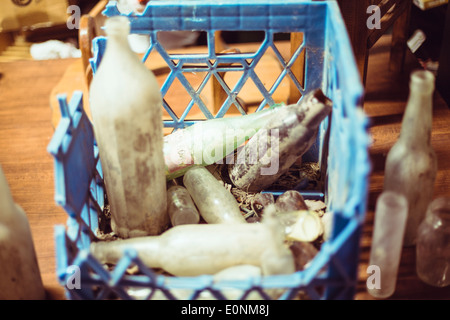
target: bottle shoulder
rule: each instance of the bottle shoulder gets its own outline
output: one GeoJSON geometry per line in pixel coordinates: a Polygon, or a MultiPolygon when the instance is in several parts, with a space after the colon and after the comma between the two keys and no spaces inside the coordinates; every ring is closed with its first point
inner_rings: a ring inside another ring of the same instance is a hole
{"type": "Polygon", "coordinates": [[[387,156],[385,164],[385,178],[387,181],[402,180],[408,180],[412,182],[416,179],[425,179],[434,180],[437,170],[437,158],[435,152],[431,147],[423,148],[413,148],[401,143],[397,143],[392,147],[387,156]]]}
{"type": "Polygon", "coordinates": [[[424,144],[417,144],[413,145],[406,143],[399,139],[392,147],[388,152],[386,162],[399,161],[403,162],[407,161],[422,162],[434,162],[436,159],[436,154],[434,149],[430,145],[424,144]]]}

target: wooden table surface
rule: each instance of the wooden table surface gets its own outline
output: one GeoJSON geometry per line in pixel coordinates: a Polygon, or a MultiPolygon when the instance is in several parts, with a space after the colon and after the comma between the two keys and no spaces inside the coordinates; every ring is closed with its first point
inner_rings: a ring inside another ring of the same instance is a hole
{"type": "MultiPolygon", "coordinates": [[[[19,61],[0,64],[0,161],[10,185],[14,200],[24,208],[28,216],[34,239],[40,268],[48,299],[65,299],[63,288],[57,282],[55,273],[54,226],[66,222],[66,214],[54,201],[53,158],[47,153],[46,148],[53,134],[51,100],[56,86],[61,86],[61,79],[65,78],[74,89],[83,89],[83,75],[73,71],[73,66],[80,62],[75,59],[62,60],[34,61],[19,61]]],[[[368,213],[361,242],[361,262],[359,271],[358,290],[355,299],[373,299],[366,292],[367,267],[369,258],[375,200],[382,190],[384,165],[386,154],[398,137],[401,120],[408,94],[408,78],[410,70],[417,67],[417,63],[409,54],[404,74],[398,75],[388,72],[389,39],[385,37],[380,40],[371,51],[367,80],[365,110],[372,121],[371,130],[373,141],[370,151],[373,168],[370,181],[368,213]]],[[[437,93],[434,100],[434,113],[432,143],[438,156],[439,168],[436,182],[435,197],[450,195],[450,110],[437,93]]],[[[397,289],[391,299],[450,299],[450,288],[435,288],[421,282],[417,277],[415,271],[415,248],[404,248],[398,278],[397,289]]]]}

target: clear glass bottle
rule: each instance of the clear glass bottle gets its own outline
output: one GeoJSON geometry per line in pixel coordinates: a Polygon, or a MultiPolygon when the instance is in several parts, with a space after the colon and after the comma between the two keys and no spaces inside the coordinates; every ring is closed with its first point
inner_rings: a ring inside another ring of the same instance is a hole
{"type": "Polygon", "coordinates": [[[0,166],[0,300],[38,300],[45,299],[45,292],[41,277],[30,227],[26,214],[21,207],[14,202],[5,176],[0,166]]]}
{"type": "Polygon", "coordinates": [[[200,216],[198,211],[189,193],[186,188],[180,185],[175,184],[171,184],[167,192],[168,212],[172,225],[173,226],[185,224],[197,224],[200,220],[200,216]]]}
{"type": "Polygon", "coordinates": [[[183,178],[184,185],[188,191],[197,207],[200,214],[207,223],[215,224],[216,223],[247,223],[241,212],[237,201],[231,193],[216,178],[207,168],[200,166],[194,166],[187,171],[183,178]]]}
{"type": "Polygon", "coordinates": [[[425,218],[419,227],[418,232],[416,248],[416,268],[417,274],[421,280],[430,285],[438,287],[444,287],[450,285],[450,197],[441,197],[434,200],[429,206],[425,218]]]}
{"type": "Polygon", "coordinates": [[[234,151],[248,139],[255,135],[271,118],[276,118],[282,109],[281,105],[276,105],[269,108],[245,115],[230,117],[209,119],[204,121],[200,121],[183,129],[174,132],[164,137],[164,151],[165,161],[167,168],[167,179],[170,180],[181,176],[190,168],[195,165],[201,165],[206,166],[215,163],[229,163],[234,155],[234,151]]]}
{"type": "Polygon", "coordinates": [[[368,293],[377,298],[387,298],[395,292],[398,269],[400,262],[404,234],[408,209],[408,203],[405,197],[401,194],[390,191],[385,191],[378,197],[376,206],[373,235],[369,262],[369,266],[377,266],[380,271],[380,281],[379,286],[368,288],[368,293]]]}
{"type": "Polygon", "coordinates": [[[421,70],[412,72],[410,82],[410,92],[405,112],[403,117],[400,137],[388,153],[385,166],[384,191],[394,191],[402,194],[408,199],[408,217],[403,244],[406,246],[414,245],[417,233],[417,228],[423,219],[428,206],[432,199],[437,168],[437,159],[431,144],[432,115],[434,84],[434,76],[430,71],[421,70]]]}
{"type": "Polygon", "coordinates": [[[159,234],[166,229],[168,224],[165,166],[163,152],[162,107],[162,100],[158,83],[154,75],[131,49],[128,42],[130,28],[129,19],[120,15],[106,20],[105,25],[107,44],[103,58],[90,86],[90,107],[95,135],[98,145],[108,200],[110,204],[112,229],[118,236],[124,238],[159,234]]]}
{"type": "Polygon", "coordinates": [[[285,244],[283,234],[276,220],[266,222],[263,218],[263,223],[221,224],[188,224],[172,227],[159,236],[151,236],[112,241],[95,242],[90,245],[90,252],[102,263],[117,263],[127,249],[134,249],[144,264],[152,268],[160,268],[175,276],[198,276],[204,274],[215,274],[229,267],[241,265],[251,265],[260,267],[265,275],[274,274],[287,274],[295,272],[295,265],[292,253],[285,244]]]}
{"type": "Polygon", "coordinates": [[[307,152],[316,140],[320,124],[332,112],[332,101],[325,96],[321,90],[317,89],[306,95],[299,105],[291,105],[281,108],[277,117],[271,119],[238,151],[235,161],[228,165],[229,177],[234,186],[250,192],[259,192],[270,186],[292,166],[303,154],[307,152]]]}

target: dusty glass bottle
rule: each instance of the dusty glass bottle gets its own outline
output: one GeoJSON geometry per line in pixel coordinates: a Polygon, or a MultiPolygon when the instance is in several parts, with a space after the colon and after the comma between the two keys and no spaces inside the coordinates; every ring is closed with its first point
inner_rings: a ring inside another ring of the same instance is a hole
{"type": "Polygon", "coordinates": [[[437,159],[431,144],[432,116],[432,100],[434,89],[434,75],[428,71],[421,70],[412,72],[410,82],[410,92],[402,122],[400,137],[389,152],[386,161],[385,170],[384,191],[393,191],[403,194],[408,200],[408,216],[403,245],[408,246],[414,245],[417,233],[417,228],[423,219],[428,206],[432,199],[437,168],[437,159]]]}
{"type": "Polygon", "coordinates": [[[297,210],[308,210],[308,208],[301,193],[295,190],[287,190],[277,198],[275,203],[276,203],[277,210],[281,212],[287,212],[297,210]]]}
{"type": "Polygon", "coordinates": [[[303,154],[307,152],[316,140],[320,124],[332,112],[332,101],[325,96],[321,90],[317,89],[307,94],[298,105],[290,105],[280,109],[276,117],[271,119],[253,136],[249,140],[242,149],[237,152],[236,159],[228,165],[229,177],[234,186],[250,192],[259,192],[270,186],[292,166],[303,154]]]}
{"type": "Polygon", "coordinates": [[[22,208],[14,202],[8,184],[0,166],[0,300],[40,300],[45,298],[45,292],[41,277],[29,223],[26,215],[22,208]]]}
{"type": "Polygon", "coordinates": [[[441,197],[434,200],[429,206],[425,218],[419,227],[416,248],[416,268],[417,274],[422,281],[433,286],[440,287],[450,286],[450,197],[441,197]]]}
{"type": "Polygon", "coordinates": [[[209,170],[201,166],[194,166],[187,171],[183,178],[183,183],[194,201],[198,209],[200,214],[207,223],[246,223],[246,221],[241,213],[238,203],[234,197],[213,175],[209,170]]]}
{"type": "Polygon", "coordinates": [[[170,184],[167,193],[168,208],[168,212],[172,225],[173,226],[185,224],[197,224],[200,220],[200,216],[198,211],[189,193],[186,188],[180,185],[174,184],[170,184]]]}
{"type": "Polygon", "coordinates": [[[130,31],[129,21],[126,17],[118,16],[107,19],[105,29],[107,36],[107,45],[103,58],[90,86],[90,105],[95,135],[97,140],[111,214],[112,229],[120,237],[124,238],[159,234],[166,229],[169,222],[167,210],[165,167],[163,152],[162,100],[157,81],[153,73],[147,69],[130,47],[127,38],[130,31]]]}
{"type": "Polygon", "coordinates": [[[401,194],[390,191],[385,191],[378,197],[376,205],[375,218],[370,257],[369,266],[377,266],[380,271],[380,282],[379,286],[368,287],[368,293],[377,298],[387,298],[395,292],[398,269],[400,262],[405,227],[408,210],[408,204],[406,198],[401,194]]]}
{"type": "Polygon", "coordinates": [[[152,268],[160,268],[176,276],[198,276],[204,274],[214,274],[232,266],[245,265],[251,265],[261,267],[264,274],[288,274],[295,271],[294,257],[284,242],[283,231],[276,219],[268,221],[266,216],[262,223],[256,224],[252,223],[232,224],[228,223],[216,224],[188,224],[172,227],[159,236],[151,236],[105,242],[95,242],[91,244],[90,250],[94,257],[103,263],[117,263],[127,249],[134,249],[144,264],[152,268]]]}
{"type": "Polygon", "coordinates": [[[275,105],[269,108],[245,115],[232,117],[208,119],[174,132],[164,137],[164,151],[165,161],[167,168],[166,174],[168,180],[174,179],[181,176],[190,168],[195,165],[201,165],[206,166],[215,163],[228,163],[229,159],[237,148],[248,139],[255,135],[269,120],[278,116],[282,109],[281,105],[275,105]]]}

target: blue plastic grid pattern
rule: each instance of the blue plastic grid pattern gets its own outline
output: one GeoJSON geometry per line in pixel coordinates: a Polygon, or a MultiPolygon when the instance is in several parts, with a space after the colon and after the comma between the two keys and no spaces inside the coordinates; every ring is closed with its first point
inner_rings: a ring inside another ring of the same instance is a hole
{"type": "MultiPolygon", "coordinates": [[[[282,3],[268,0],[231,0],[224,2],[194,0],[178,2],[164,1],[149,2],[145,11],[140,15],[129,15],[133,32],[150,34],[151,44],[144,60],[152,50],[157,50],[171,68],[171,73],[161,89],[163,97],[174,78],[178,78],[191,95],[193,103],[197,103],[208,118],[214,117],[202,108],[199,93],[202,89],[193,90],[183,78],[183,65],[186,61],[207,64],[210,77],[220,72],[233,70],[219,67],[223,63],[240,63],[244,75],[233,89],[224,88],[228,95],[217,116],[222,116],[232,103],[239,106],[239,102],[233,98],[248,78],[258,83],[253,67],[269,46],[277,53],[272,37],[275,32],[304,32],[304,44],[295,52],[294,57],[306,48],[305,87],[297,86],[302,93],[320,86],[333,101],[333,114],[322,124],[317,157],[326,170],[326,186],[323,192],[329,209],[334,212],[332,237],[322,245],[321,249],[308,268],[290,275],[261,277],[244,280],[215,282],[209,275],[190,278],[158,275],[144,265],[133,251],[126,252],[111,273],[89,254],[88,246],[98,224],[98,218],[103,206],[103,182],[91,124],[83,111],[81,93],[75,92],[68,106],[65,97],[60,98],[62,118],[48,149],[55,159],[56,201],[65,208],[69,215],[68,226],[56,226],[57,273],[60,283],[65,286],[72,279],[71,266],[77,266],[81,272],[81,289],[65,287],[67,296],[73,299],[103,299],[113,297],[133,299],[127,288],[143,288],[148,291],[145,298],[151,299],[162,293],[167,299],[178,298],[173,293],[175,289],[186,289],[192,291],[187,299],[197,299],[204,291],[219,299],[226,299],[226,289],[234,288],[241,290],[241,300],[256,292],[264,299],[271,299],[267,290],[274,288],[284,289],[278,299],[294,299],[300,291],[313,299],[348,299],[354,296],[356,286],[360,234],[366,211],[368,178],[370,167],[368,148],[367,119],[361,109],[363,91],[342,17],[335,1],[316,2],[301,0],[287,0],[282,3]],[[216,55],[214,48],[214,34],[215,30],[264,30],[266,35],[260,49],[253,54],[216,55]],[[199,30],[207,32],[208,54],[170,56],[156,40],[157,32],[168,30],[199,30]],[[138,265],[140,275],[127,275],[126,270],[132,265],[138,265]]],[[[173,119],[164,124],[176,129],[192,123],[176,116],[166,102],[164,106],[173,119]]],[[[105,47],[105,38],[96,39],[97,49],[92,64],[95,73],[105,47]]],[[[259,108],[272,103],[270,90],[258,85],[264,99],[259,108]]],[[[279,55],[283,68],[282,76],[292,76],[290,69],[292,61],[285,62],[279,55]]],[[[120,14],[112,2],[104,12],[109,16],[120,14]]]]}

